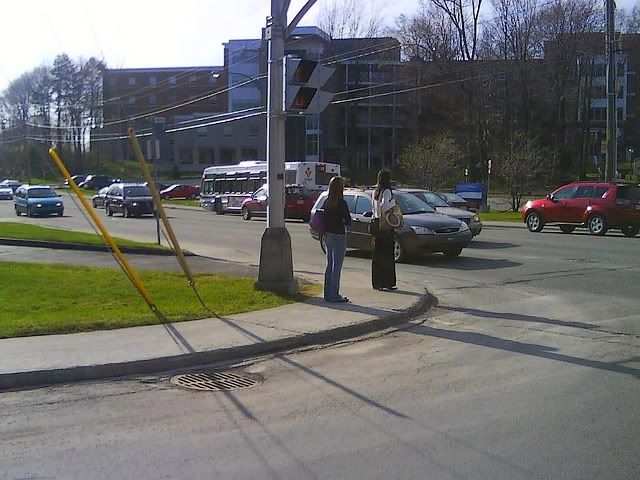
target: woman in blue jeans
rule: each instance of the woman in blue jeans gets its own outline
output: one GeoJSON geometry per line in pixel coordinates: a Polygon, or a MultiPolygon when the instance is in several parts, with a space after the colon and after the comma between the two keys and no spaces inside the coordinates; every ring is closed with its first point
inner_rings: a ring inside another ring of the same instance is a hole
{"type": "Polygon", "coordinates": [[[324,240],[326,248],[327,260],[324,283],[324,299],[329,302],[336,303],[349,301],[348,297],[343,297],[339,293],[341,271],[346,251],[346,235],[345,226],[351,224],[351,219],[348,207],[343,197],[344,181],[343,177],[335,177],[330,180],[328,197],[324,205],[324,219],[325,227],[324,240]]]}

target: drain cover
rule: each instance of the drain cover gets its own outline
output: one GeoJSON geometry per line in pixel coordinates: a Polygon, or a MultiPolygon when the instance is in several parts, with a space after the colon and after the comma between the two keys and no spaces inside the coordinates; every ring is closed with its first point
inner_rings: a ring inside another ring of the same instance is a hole
{"type": "Polygon", "coordinates": [[[174,376],[171,380],[172,384],[185,388],[203,391],[227,391],[252,387],[260,383],[263,380],[258,376],[225,372],[200,372],[198,373],[191,373],[174,376]]]}

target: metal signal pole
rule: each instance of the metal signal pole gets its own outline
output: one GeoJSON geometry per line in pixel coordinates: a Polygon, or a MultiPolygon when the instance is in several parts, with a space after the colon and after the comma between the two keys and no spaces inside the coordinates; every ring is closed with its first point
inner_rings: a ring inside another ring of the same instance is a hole
{"type": "Polygon", "coordinates": [[[605,175],[605,181],[615,181],[617,174],[617,134],[616,85],[617,70],[616,57],[615,12],[615,0],[605,0],[607,25],[607,113],[606,133],[607,143],[607,151],[605,175]]]}

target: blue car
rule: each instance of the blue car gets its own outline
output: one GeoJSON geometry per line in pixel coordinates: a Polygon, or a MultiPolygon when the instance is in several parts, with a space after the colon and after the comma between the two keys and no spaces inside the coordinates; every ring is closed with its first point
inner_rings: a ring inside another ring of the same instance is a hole
{"type": "Polygon", "coordinates": [[[56,192],[48,186],[34,185],[22,185],[16,191],[14,196],[15,210],[17,217],[24,213],[29,217],[54,214],[63,217],[64,207],[62,200],[56,192]]]}

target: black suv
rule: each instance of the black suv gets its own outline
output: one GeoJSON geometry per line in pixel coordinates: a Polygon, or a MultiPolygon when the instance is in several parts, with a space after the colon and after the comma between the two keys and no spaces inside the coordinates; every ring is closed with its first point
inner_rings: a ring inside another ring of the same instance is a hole
{"type": "Polygon", "coordinates": [[[88,175],[82,182],[78,184],[79,187],[87,189],[98,190],[105,187],[109,186],[117,180],[116,180],[111,177],[103,175],[88,175]]]}
{"type": "Polygon", "coordinates": [[[150,191],[147,186],[136,184],[131,184],[117,183],[110,186],[106,194],[104,203],[107,215],[111,216],[115,213],[120,213],[125,217],[140,216],[146,214],[154,215],[154,210],[153,199],[150,191]]]}

